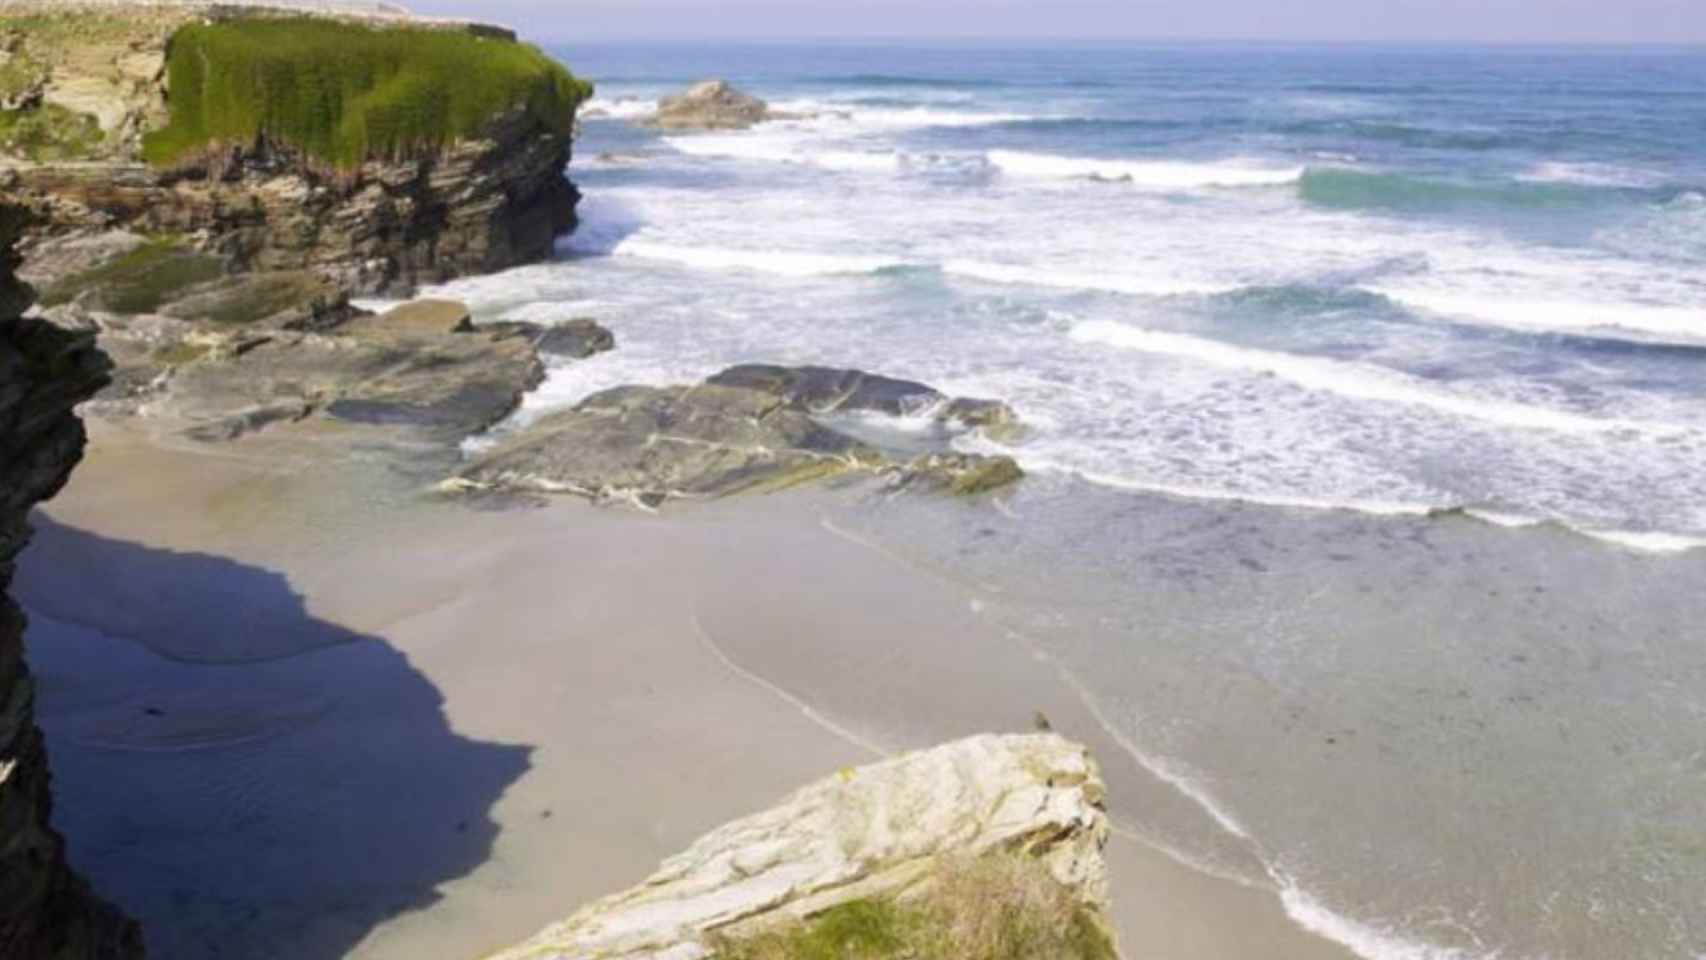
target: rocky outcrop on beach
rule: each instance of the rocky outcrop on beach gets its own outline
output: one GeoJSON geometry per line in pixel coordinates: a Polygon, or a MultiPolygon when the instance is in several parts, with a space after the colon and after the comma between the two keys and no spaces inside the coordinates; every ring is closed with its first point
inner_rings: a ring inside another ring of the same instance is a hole
{"type": "Polygon", "coordinates": [[[763,100],[738,90],[723,80],[708,80],[697,84],[678,94],[662,99],[654,116],[644,121],[644,125],[670,132],[746,129],[774,118],[769,107],[763,100]]]}
{"type": "Polygon", "coordinates": [[[562,493],[655,506],[674,499],[705,499],[746,492],[771,491],[844,474],[881,474],[898,486],[919,486],[966,494],[983,493],[1019,479],[1020,471],[1011,458],[935,451],[903,459],[833,426],[833,416],[862,412],[926,418],[946,429],[973,429],[1009,433],[1017,429],[1017,419],[1009,407],[996,401],[950,398],[927,386],[848,370],[751,365],[731,368],[695,386],[623,386],[595,394],[572,408],[542,417],[472,462],[447,483],[447,489],[562,493]]]}
{"type": "Polygon", "coordinates": [[[102,341],[119,365],[114,385],[93,408],[105,416],[145,415],[192,438],[209,442],[229,440],[274,424],[319,419],[376,427],[412,444],[445,449],[505,418],[545,376],[537,343],[548,331],[528,324],[475,327],[465,306],[451,301],[416,301],[377,315],[351,309],[345,301],[331,301],[319,311],[292,307],[266,320],[236,326],[181,316],[186,309],[175,303],[164,312],[128,317],[106,314],[89,317],[102,331],[102,341]]]}
{"type": "MultiPolygon", "coordinates": [[[[156,236],[169,234],[191,238],[199,249],[221,256],[232,270],[312,270],[353,292],[396,292],[462,275],[489,272],[549,257],[556,237],[574,227],[578,193],[563,176],[571,154],[572,102],[567,117],[544,117],[529,105],[492,113],[470,136],[449,138],[435,148],[368,157],[353,166],[334,166],[266,136],[247,142],[224,142],[169,164],[144,161],[144,134],[165,124],[170,102],[168,55],[171,41],[185,25],[279,16],[281,11],[230,4],[65,4],[34,1],[0,7],[0,94],[11,114],[0,123],[0,188],[35,209],[46,224],[42,231],[61,238],[120,228],[156,236]]],[[[506,30],[482,31],[483,44],[515,44],[506,30]]],[[[437,27],[442,24],[391,19],[387,26],[437,27]]],[[[303,7],[294,16],[322,13],[303,7]]]]}
{"type": "Polygon", "coordinates": [[[813,920],[852,908],[877,916],[892,904],[927,903],[970,863],[994,856],[1020,861],[980,896],[920,914],[951,925],[969,914],[1006,910],[1001,888],[1029,867],[1067,905],[1063,940],[1078,947],[1050,957],[1116,957],[1106,923],[1107,881],[1102,851],[1109,834],[1100,772],[1084,748],[1051,734],[1025,736],[983,736],[833,774],[799,791],[768,810],[729,824],[700,839],[636,887],[584,907],[564,921],[491,960],[691,960],[734,952],[742,942],[799,928],[807,937],[813,920]]]}
{"type": "MultiPolygon", "coordinates": [[[[14,600],[0,592],[0,956],[49,960],[125,960],[143,955],[138,927],[95,895],[66,863],[64,840],[52,829],[49,769],[43,738],[34,721],[34,684],[23,658],[26,620],[14,600]]],[[[17,556],[29,540],[28,512],[35,504],[58,493],[82,455],[85,437],[73,407],[104,386],[109,366],[89,334],[69,332],[40,320],[20,318],[31,292],[15,279],[12,246],[22,224],[21,210],[0,205],[0,591],[10,586],[17,556]]]]}

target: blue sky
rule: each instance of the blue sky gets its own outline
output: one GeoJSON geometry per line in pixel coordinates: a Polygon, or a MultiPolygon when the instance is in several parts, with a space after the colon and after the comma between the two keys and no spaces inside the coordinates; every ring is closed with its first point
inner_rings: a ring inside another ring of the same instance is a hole
{"type": "Polygon", "coordinates": [[[587,42],[616,39],[721,41],[814,38],[992,39],[1016,41],[1045,39],[1240,40],[1408,43],[1643,43],[1706,44],[1706,0],[1057,0],[646,0],[404,0],[419,12],[463,15],[509,23],[532,39],[587,42]]]}

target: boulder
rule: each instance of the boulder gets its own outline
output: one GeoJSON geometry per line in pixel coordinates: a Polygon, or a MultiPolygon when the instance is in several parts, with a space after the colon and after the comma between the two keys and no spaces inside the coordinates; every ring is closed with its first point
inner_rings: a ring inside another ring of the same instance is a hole
{"type": "Polygon", "coordinates": [[[697,84],[683,92],[660,101],[657,113],[645,124],[666,131],[717,130],[746,129],[770,119],[771,113],[766,102],[736,89],[723,80],[708,80],[697,84]]]}
{"type": "Polygon", "coordinates": [[[432,336],[473,331],[474,327],[470,310],[465,304],[456,301],[437,299],[421,299],[402,304],[382,314],[362,319],[359,324],[366,329],[400,335],[432,336]]]}
{"type": "Polygon", "coordinates": [[[612,332],[590,318],[576,318],[562,323],[544,327],[534,343],[543,354],[583,359],[615,348],[615,340],[612,332]]]}
{"type": "Polygon", "coordinates": [[[640,885],[587,906],[518,947],[493,955],[492,960],[695,960],[713,955],[715,944],[819,916],[842,905],[927,896],[943,865],[959,859],[1004,855],[1032,860],[1105,931],[1107,880],[1102,850],[1109,836],[1101,775],[1085,749],[1051,733],[1021,736],[983,736],[833,774],[797,792],[770,809],[717,829],[668,861],[640,885]]]}

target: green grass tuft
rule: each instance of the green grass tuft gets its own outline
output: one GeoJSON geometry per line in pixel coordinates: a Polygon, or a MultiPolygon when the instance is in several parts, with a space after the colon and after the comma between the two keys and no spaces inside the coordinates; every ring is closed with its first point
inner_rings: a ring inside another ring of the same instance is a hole
{"type": "Polygon", "coordinates": [[[0,111],[0,152],[17,156],[39,163],[84,159],[99,149],[105,137],[95,117],[76,113],[56,104],[44,103],[33,109],[0,111]]]}
{"type": "Polygon", "coordinates": [[[144,155],[151,164],[169,167],[225,145],[248,146],[262,141],[298,151],[315,160],[347,171],[370,159],[401,159],[434,153],[457,141],[479,137],[496,117],[519,108],[544,127],[565,136],[571,132],[575,110],[593,89],[533,46],[456,31],[400,28],[380,29],[310,18],[277,18],[186,26],[173,35],[168,52],[169,124],[144,138],[144,155]]]}
{"type": "Polygon", "coordinates": [[[863,899],[839,905],[811,919],[745,938],[716,937],[711,944],[714,960],[1118,960],[1118,952],[1101,919],[1050,875],[1046,867],[1023,853],[998,853],[971,860],[951,860],[939,866],[928,891],[909,900],[863,899]]]}

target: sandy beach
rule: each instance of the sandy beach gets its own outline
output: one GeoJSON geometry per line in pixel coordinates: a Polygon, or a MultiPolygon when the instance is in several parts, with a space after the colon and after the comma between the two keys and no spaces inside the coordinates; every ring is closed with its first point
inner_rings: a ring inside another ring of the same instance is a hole
{"type": "Polygon", "coordinates": [[[822,507],[848,491],[820,491],[676,508],[657,516],[563,501],[536,508],[483,510],[437,500],[378,461],[318,459],[312,435],[283,430],[214,449],[161,445],[131,426],[93,423],[89,457],[66,492],[44,510],[17,591],[34,616],[32,647],[56,772],[58,821],[72,839],[72,859],[101,890],[144,921],[155,956],[467,957],[517,941],[585,901],[635,882],[701,833],[843,765],[973,732],[1028,730],[1035,710],[1093,749],[1108,777],[1117,832],[1109,851],[1116,918],[1127,957],[1343,958],[1351,954],[1294,926],[1273,892],[1194,871],[1138,838],[1147,803],[1179,802],[1113,741],[1052,663],[977,617],[963,594],[838,531],[822,507]],[[788,689],[795,658],[840,650],[845,686],[828,705],[788,689]]]}

